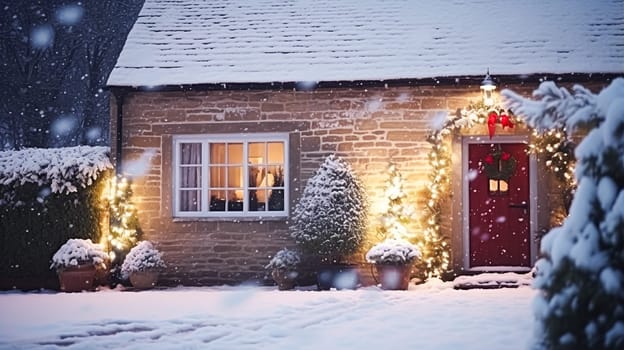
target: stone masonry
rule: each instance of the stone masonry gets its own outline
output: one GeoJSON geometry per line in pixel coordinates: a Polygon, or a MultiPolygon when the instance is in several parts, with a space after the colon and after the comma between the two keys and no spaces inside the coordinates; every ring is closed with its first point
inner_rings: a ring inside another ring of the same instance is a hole
{"type": "MultiPolygon", "coordinates": [[[[288,132],[290,136],[290,208],[294,207],[299,193],[325,156],[334,153],[349,161],[366,186],[370,201],[369,230],[373,239],[378,215],[386,201],[382,192],[387,175],[385,171],[389,161],[396,163],[406,182],[408,198],[417,209],[422,208],[424,199],[421,193],[428,181],[428,154],[430,147],[427,139],[432,121],[480,99],[479,87],[475,85],[455,86],[421,86],[321,89],[310,91],[279,90],[140,92],[133,92],[126,96],[123,107],[123,163],[127,164],[145,154],[152,154],[147,172],[133,179],[134,199],[139,209],[140,222],[146,239],[152,240],[162,252],[169,265],[161,279],[164,284],[206,285],[254,280],[262,283],[271,279],[263,268],[274,252],[285,246],[292,247],[294,242],[288,237],[288,219],[241,220],[204,218],[198,219],[172,218],[172,136],[178,134],[200,134],[272,132],[288,132]]],[[[363,262],[363,253],[352,257],[353,261],[363,262]]],[[[413,230],[421,227],[417,218],[413,230]]],[[[111,130],[114,136],[116,127],[114,121],[111,130]]]]}

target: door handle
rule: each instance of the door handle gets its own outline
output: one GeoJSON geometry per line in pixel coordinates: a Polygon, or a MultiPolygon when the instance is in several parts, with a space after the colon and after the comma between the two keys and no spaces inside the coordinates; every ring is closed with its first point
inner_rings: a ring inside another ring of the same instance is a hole
{"type": "Polygon", "coordinates": [[[524,202],[522,203],[509,203],[508,207],[513,208],[528,209],[528,203],[524,202]]]}

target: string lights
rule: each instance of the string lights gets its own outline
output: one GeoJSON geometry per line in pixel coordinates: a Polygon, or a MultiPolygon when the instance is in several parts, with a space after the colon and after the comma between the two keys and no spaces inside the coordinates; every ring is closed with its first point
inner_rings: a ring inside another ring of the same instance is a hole
{"type": "Polygon", "coordinates": [[[533,132],[532,142],[528,148],[528,152],[532,154],[538,155],[544,159],[547,169],[554,175],[557,182],[557,193],[561,195],[562,205],[562,213],[553,212],[553,216],[556,216],[556,224],[561,224],[564,218],[567,217],[569,208],[577,185],[574,174],[576,161],[574,155],[575,144],[569,138],[565,129],[553,129],[539,134],[535,129],[533,132]]]}
{"type": "Polygon", "coordinates": [[[451,141],[449,136],[464,129],[469,129],[480,124],[486,124],[494,113],[507,116],[506,122],[517,123],[513,115],[509,113],[504,113],[503,109],[495,107],[488,107],[483,103],[471,105],[467,108],[459,110],[453,114],[449,114],[441,126],[429,135],[428,141],[431,145],[431,149],[428,155],[430,170],[429,179],[430,183],[427,187],[426,212],[424,226],[424,234],[417,244],[422,254],[422,267],[426,272],[426,278],[441,277],[449,270],[450,258],[450,247],[447,239],[441,231],[443,201],[448,197],[451,171],[451,141]]]}
{"type": "Polygon", "coordinates": [[[408,229],[415,212],[413,206],[406,204],[407,195],[404,191],[403,186],[403,179],[401,174],[394,163],[389,163],[388,170],[389,177],[386,183],[385,190],[385,196],[388,201],[388,207],[385,213],[382,214],[379,227],[377,229],[377,233],[382,240],[387,239],[401,239],[410,240],[413,238],[408,229]]]}
{"type": "MultiPolygon", "coordinates": [[[[451,140],[448,136],[476,126],[488,123],[493,112],[508,117],[507,124],[521,122],[514,115],[498,107],[487,107],[484,103],[472,105],[453,114],[450,114],[441,126],[430,134],[428,141],[432,146],[428,156],[430,167],[429,183],[426,204],[425,228],[423,238],[418,244],[423,256],[423,260],[428,278],[440,276],[448,270],[450,255],[447,240],[442,234],[441,229],[443,201],[448,197],[451,169],[451,140]]],[[[575,157],[573,153],[574,145],[568,138],[565,130],[556,129],[540,134],[533,130],[533,135],[527,149],[528,153],[539,154],[544,158],[547,169],[555,175],[562,193],[565,209],[568,209],[576,184],[574,178],[575,157]]]]}
{"type": "Polygon", "coordinates": [[[128,252],[139,241],[138,218],[136,208],[131,201],[132,192],[131,187],[131,181],[120,175],[111,179],[108,201],[110,208],[110,228],[107,242],[110,249],[109,256],[113,266],[120,264],[128,252]]]}

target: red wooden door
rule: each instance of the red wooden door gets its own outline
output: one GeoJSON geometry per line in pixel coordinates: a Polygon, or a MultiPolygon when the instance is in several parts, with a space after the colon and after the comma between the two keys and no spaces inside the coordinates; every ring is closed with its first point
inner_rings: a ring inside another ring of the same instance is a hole
{"type": "Polygon", "coordinates": [[[499,143],[495,144],[469,144],[468,160],[469,178],[469,191],[468,195],[469,209],[469,257],[470,267],[530,267],[529,158],[525,151],[527,145],[520,143],[499,143]]]}

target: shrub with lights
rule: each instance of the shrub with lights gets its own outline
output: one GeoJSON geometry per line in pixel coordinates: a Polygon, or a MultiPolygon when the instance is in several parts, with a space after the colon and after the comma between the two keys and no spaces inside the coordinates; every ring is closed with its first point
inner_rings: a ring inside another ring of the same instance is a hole
{"type": "Polygon", "coordinates": [[[404,181],[401,174],[394,163],[390,163],[388,167],[388,173],[389,177],[386,183],[384,194],[388,201],[387,210],[380,216],[380,223],[377,229],[377,234],[382,241],[373,246],[366,254],[366,260],[371,263],[384,264],[403,264],[412,263],[416,257],[420,255],[418,248],[408,241],[416,236],[414,233],[408,230],[414,215],[414,210],[413,206],[406,203],[406,194],[403,188],[404,181]]]}
{"type": "Polygon", "coordinates": [[[119,272],[120,266],[128,253],[137,243],[140,239],[141,234],[138,217],[136,209],[131,200],[132,194],[131,181],[124,176],[118,175],[112,179],[110,187],[109,201],[110,209],[110,232],[107,238],[107,242],[110,249],[109,253],[112,266],[112,272],[114,277],[120,277],[119,272]]]}

